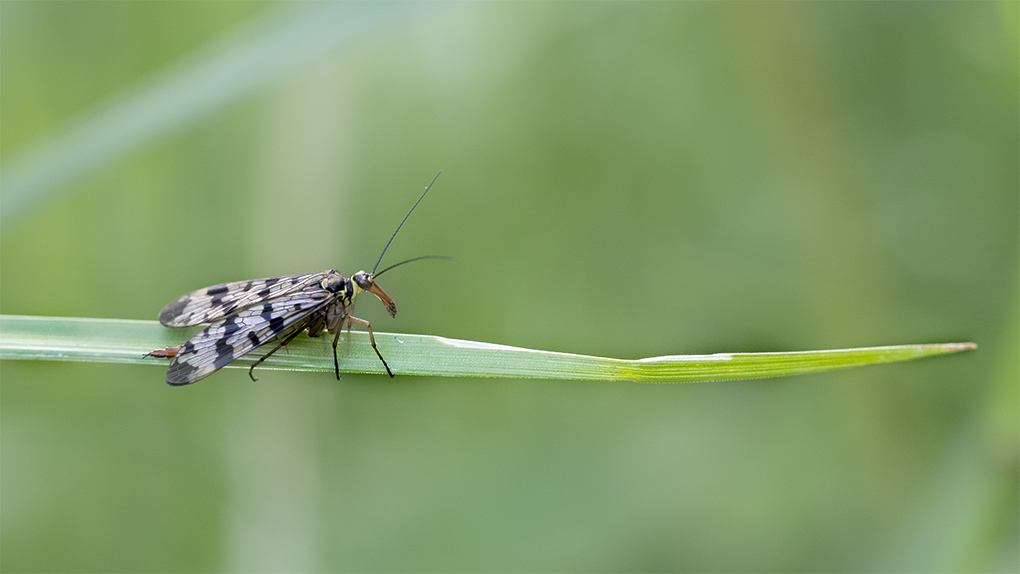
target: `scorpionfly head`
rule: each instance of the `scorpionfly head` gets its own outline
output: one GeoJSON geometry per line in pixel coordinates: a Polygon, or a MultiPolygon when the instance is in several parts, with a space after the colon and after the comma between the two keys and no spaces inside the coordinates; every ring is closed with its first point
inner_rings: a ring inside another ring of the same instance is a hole
{"type": "Polygon", "coordinates": [[[383,302],[392,318],[396,313],[396,308],[395,304],[389,296],[375,283],[374,275],[361,270],[354,274],[351,279],[359,289],[373,294],[383,302]]]}

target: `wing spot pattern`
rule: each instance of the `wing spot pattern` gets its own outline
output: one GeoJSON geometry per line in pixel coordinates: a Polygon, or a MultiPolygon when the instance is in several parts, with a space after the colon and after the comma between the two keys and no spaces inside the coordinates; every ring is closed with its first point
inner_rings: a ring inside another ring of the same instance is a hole
{"type": "Polygon", "coordinates": [[[285,323],[282,317],[273,317],[269,322],[269,326],[274,334],[278,334],[283,331],[285,327],[285,323]]]}
{"type": "Polygon", "coordinates": [[[323,289],[318,283],[324,273],[317,273],[224,284],[196,291],[180,297],[165,308],[161,316],[173,314],[166,324],[176,326],[204,322],[220,317],[184,344],[168,368],[166,380],[170,385],[185,385],[204,378],[254,349],[285,336],[305,330],[322,331],[328,312],[327,307],[342,304],[338,293],[323,289]],[[268,297],[259,301],[253,289],[258,289],[268,297]]]}
{"type": "Polygon", "coordinates": [[[228,364],[234,360],[234,347],[224,339],[222,338],[215,343],[215,349],[217,356],[214,362],[215,368],[218,369],[228,364]]]}
{"type": "Polygon", "coordinates": [[[224,339],[231,337],[235,333],[241,329],[241,325],[236,316],[228,319],[223,322],[223,326],[224,330],[222,337],[224,339]]]}

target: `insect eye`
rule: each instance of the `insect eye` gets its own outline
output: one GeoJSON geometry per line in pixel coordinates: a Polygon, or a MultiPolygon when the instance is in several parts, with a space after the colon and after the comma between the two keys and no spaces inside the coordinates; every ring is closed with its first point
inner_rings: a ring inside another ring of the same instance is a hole
{"type": "Polygon", "coordinates": [[[373,277],[369,274],[363,271],[359,271],[352,276],[352,279],[357,285],[360,289],[365,290],[369,289],[374,283],[373,277]]]}

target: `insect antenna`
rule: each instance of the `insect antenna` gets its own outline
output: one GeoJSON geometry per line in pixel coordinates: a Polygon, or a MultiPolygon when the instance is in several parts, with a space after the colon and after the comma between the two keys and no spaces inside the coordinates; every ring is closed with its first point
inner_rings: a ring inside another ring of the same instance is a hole
{"type": "MultiPolygon", "coordinates": [[[[404,223],[431,188],[442,172],[441,170],[427,187],[421,196],[412,207],[400,223],[382,251],[373,270],[372,275],[376,275],[375,271],[378,267],[386,251],[404,223]]],[[[396,264],[399,265],[415,260],[415,259],[396,264]]],[[[383,270],[383,272],[396,266],[395,265],[383,270]]],[[[417,259],[433,257],[431,256],[425,256],[417,259]]]]}
{"type": "Polygon", "coordinates": [[[396,267],[413,262],[426,259],[438,259],[454,261],[458,259],[452,256],[438,255],[425,255],[409,259],[392,265],[377,273],[372,276],[376,278],[386,272],[396,267]]]}

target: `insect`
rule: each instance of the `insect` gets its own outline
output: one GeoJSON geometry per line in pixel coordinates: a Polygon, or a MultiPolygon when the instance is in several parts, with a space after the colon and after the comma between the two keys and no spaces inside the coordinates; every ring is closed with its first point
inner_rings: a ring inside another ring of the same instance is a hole
{"type": "Polygon", "coordinates": [[[378,348],[370,322],[352,315],[355,296],[363,291],[373,294],[384,304],[391,317],[395,317],[396,305],[376,282],[377,277],[398,266],[423,259],[450,259],[442,256],[422,256],[400,262],[375,273],[386,251],[399,230],[438,178],[437,174],[391,236],[371,273],[359,271],[348,278],[334,270],[220,284],[190,292],[170,302],[159,313],[159,321],[167,327],[185,327],[211,323],[183,345],[154,350],[148,356],[172,359],[166,374],[166,382],[173,386],[186,385],[201,380],[238,358],[268,343],[276,342],[275,347],[250,366],[249,375],[254,382],[254,368],[303,332],[318,338],[324,331],[334,335],[332,345],[336,378],[340,378],[337,345],[344,326],[360,325],[366,328],[371,345],[390,377],[394,376],[378,348]]]}

